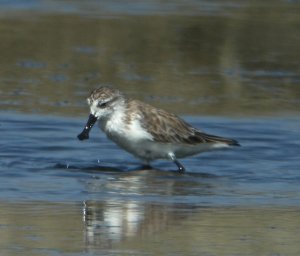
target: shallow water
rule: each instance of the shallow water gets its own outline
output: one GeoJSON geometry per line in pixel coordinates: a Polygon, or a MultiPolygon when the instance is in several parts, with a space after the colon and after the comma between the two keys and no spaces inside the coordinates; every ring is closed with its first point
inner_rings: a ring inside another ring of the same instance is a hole
{"type": "Polygon", "coordinates": [[[212,118],[186,117],[185,119],[196,127],[201,127],[208,132],[236,138],[243,146],[229,150],[206,153],[181,160],[188,173],[184,175],[179,175],[176,170],[176,165],[168,161],[161,161],[153,162],[153,170],[140,170],[141,163],[108,140],[98,127],[94,127],[89,141],[80,141],[75,137],[82,129],[86,120],[82,118],[75,118],[18,114],[14,113],[1,113],[0,118],[1,123],[0,133],[5,135],[2,140],[3,146],[1,153],[1,190],[0,199],[19,200],[44,200],[58,202],[93,200],[124,199],[166,203],[176,203],[185,202],[200,206],[271,205],[294,205],[300,203],[300,189],[298,185],[300,181],[298,155],[300,136],[300,118],[293,118],[233,119],[217,117],[212,118]]]}
{"type": "Polygon", "coordinates": [[[102,255],[299,255],[299,208],[200,208],[187,204],[168,204],[164,205],[131,201],[113,201],[88,201],[81,204],[64,203],[44,203],[38,202],[22,204],[6,204],[1,206],[0,211],[1,222],[0,233],[1,237],[0,244],[3,255],[102,255]]]}
{"type": "Polygon", "coordinates": [[[197,127],[200,126],[208,131],[234,137],[240,141],[243,147],[231,150],[208,153],[182,160],[187,169],[187,173],[183,175],[178,174],[174,165],[166,161],[154,162],[152,170],[139,169],[139,162],[113,144],[95,126],[89,141],[80,142],[75,138],[86,121],[81,118],[76,118],[8,113],[0,113],[0,134],[6,134],[2,138],[1,156],[0,233],[2,246],[9,255],[19,255],[25,252],[31,255],[93,255],[101,252],[105,255],[230,255],[243,253],[243,255],[295,255],[299,254],[300,210],[299,166],[300,118],[231,119],[218,117],[210,118],[188,117],[184,118],[197,127]]]}
{"type": "Polygon", "coordinates": [[[183,255],[300,255],[300,164],[300,105],[299,75],[300,65],[300,21],[298,1],[196,1],[116,1],[5,1],[0,3],[0,249],[0,255],[183,255]],[[91,89],[99,84],[107,84],[117,87],[129,95],[178,114],[195,126],[209,133],[237,139],[243,147],[206,153],[181,160],[188,172],[183,175],[178,174],[173,163],[166,161],[153,161],[153,169],[143,169],[140,162],[110,142],[98,128],[94,127],[88,141],[78,141],[76,137],[85,124],[88,114],[85,99],[91,89]]]}

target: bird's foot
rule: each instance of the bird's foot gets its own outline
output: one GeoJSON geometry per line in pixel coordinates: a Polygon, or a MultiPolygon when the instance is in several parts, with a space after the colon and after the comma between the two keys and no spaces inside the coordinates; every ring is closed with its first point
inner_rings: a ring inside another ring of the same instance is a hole
{"type": "Polygon", "coordinates": [[[178,168],[178,172],[181,174],[185,173],[185,168],[179,161],[175,159],[174,162],[177,166],[178,168]]]}

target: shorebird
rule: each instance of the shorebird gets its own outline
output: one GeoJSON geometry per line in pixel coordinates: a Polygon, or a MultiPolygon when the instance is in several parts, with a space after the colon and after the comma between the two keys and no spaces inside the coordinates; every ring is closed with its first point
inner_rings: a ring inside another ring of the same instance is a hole
{"type": "Polygon", "coordinates": [[[233,146],[240,146],[236,140],[208,134],[192,126],[176,115],[154,107],[141,101],[127,98],[119,90],[106,87],[101,87],[92,91],[87,100],[90,110],[90,114],[87,123],[83,130],[78,136],[78,140],[84,140],[89,138],[89,133],[94,124],[99,120],[99,125],[102,131],[106,133],[107,137],[113,141],[122,148],[143,161],[143,163],[149,165],[150,162],[156,159],[168,159],[174,162],[177,166],[180,173],[185,172],[185,168],[177,159],[182,158],[203,152],[233,146]]]}

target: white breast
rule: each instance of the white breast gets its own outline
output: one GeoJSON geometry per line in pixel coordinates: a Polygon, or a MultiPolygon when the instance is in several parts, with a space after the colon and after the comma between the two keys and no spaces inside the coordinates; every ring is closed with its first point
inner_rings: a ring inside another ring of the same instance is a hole
{"type": "Polygon", "coordinates": [[[136,155],[138,154],[139,149],[139,145],[143,144],[143,142],[148,141],[152,141],[153,139],[152,135],[142,128],[138,119],[133,120],[130,124],[125,123],[126,118],[124,118],[124,111],[116,111],[111,117],[111,118],[107,120],[103,120],[100,124],[102,130],[106,133],[108,137],[120,146],[126,150],[136,155]]]}

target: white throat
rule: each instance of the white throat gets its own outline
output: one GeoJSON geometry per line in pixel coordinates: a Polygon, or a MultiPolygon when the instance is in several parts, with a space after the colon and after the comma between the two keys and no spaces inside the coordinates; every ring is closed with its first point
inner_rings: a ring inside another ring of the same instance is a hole
{"type": "Polygon", "coordinates": [[[120,146],[130,151],[133,151],[129,148],[133,147],[137,147],[137,144],[141,144],[146,140],[153,140],[152,135],[142,128],[139,120],[140,116],[135,116],[135,118],[128,123],[128,114],[126,111],[126,105],[120,104],[115,110],[112,115],[109,116],[109,118],[99,120],[101,129],[105,132],[108,137],[115,142],[120,146]]]}
{"type": "Polygon", "coordinates": [[[113,133],[119,130],[124,126],[125,112],[125,106],[122,104],[117,105],[119,106],[115,106],[115,108],[113,112],[110,116],[101,118],[99,120],[101,129],[106,133],[109,134],[109,133],[113,133]]]}

